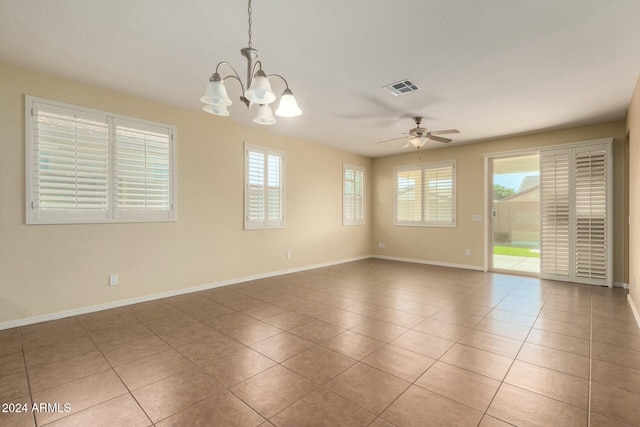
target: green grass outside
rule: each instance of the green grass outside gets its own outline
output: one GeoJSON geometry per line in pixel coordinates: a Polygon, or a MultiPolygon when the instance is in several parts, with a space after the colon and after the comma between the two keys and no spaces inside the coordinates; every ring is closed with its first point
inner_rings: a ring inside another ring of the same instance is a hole
{"type": "Polygon", "coordinates": [[[498,246],[494,246],[494,255],[506,255],[511,256],[526,257],[539,258],[540,256],[539,252],[534,252],[528,248],[510,247],[498,246]]]}

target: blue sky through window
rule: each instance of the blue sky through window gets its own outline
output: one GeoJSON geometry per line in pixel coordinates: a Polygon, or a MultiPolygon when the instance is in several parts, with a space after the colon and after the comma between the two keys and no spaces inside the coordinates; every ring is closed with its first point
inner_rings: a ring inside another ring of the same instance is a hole
{"type": "Polygon", "coordinates": [[[497,174],[493,176],[494,183],[517,191],[521,184],[524,178],[528,176],[539,176],[539,172],[534,172],[513,173],[505,174],[497,174]]]}

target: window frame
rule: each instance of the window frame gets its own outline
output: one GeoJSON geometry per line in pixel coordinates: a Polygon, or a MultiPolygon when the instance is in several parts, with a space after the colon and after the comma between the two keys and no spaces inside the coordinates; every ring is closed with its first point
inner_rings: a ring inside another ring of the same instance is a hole
{"type": "Polygon", "coordinates": [[[177,222],[177,130],[175,126],[146,120],[81,106],[28,95],[25,96],[25,223],[29,225],[34,224],[79,224],[153,222],[177,222]],[[38,179],[36,152],[39,142],[35,140],[36,136],[34,132],[37,118],[35,112],[36,106],[50,106],[52,110],[65,110],[87,116],[97,116],[105,120],[107,128],[107,208],[103,210],[90,210],[80,213],[70,210],[43,210],[38,205],[37,197],[38,179]],[[116,199],[117,179],[115,168],[116,160],[116,124],[119,120],[141,126],[166,130],[168,135],[169,153],[169,197],[168,210],[164,211],[146,210],[118,210],[116,199]]]}
{"type": "Polygon", "coordinates": [[[275,149],[267,147],[244,143],[244,209],[243,213],[244,221],[244,230],[253,230],[282,229],[286,228],[286,155],[285,151],[275,149]],[[265,217],[261,220],[250,220],[248,215],[249,205],[249,171],[250,173],[249,156],[249,152],[254,152],[259,153],[265,156],[265,169],[266,173],[263,180],[263,188],[268,187],[268,156],[277,156],[280,160],[280,186],[275,188],[279,188],[281,201],[280,208],[282,215],[281,219],[277,221],[270,219],[267,214],[268,196],[268,192],[263,192],[265,211],[265,217]]]}
{"type": "Polygon", "coordinates": [[[366,168],[364,167],[343,163],[342,174],[342,182],[343,186],[342,191],[342,210],[343,226],[362,225],[366,224],[366,168]],[[353,206],[356,206],[356,199],[361,199],[362,209],[362,216],[358,218],[356,215],[356,211],[354,207],[352,218],[347,218],[345,199],[347,198],[346,189],[347,183],[346,172],[351,170],[354,174],[354,192],[352,196],[353,198],[353,206]],[[356,194],[355,187],[355,174],[357,174],[362,173],[362,190],[360,195],[356,194]]]}
{"type": "Polygon", "coordinates": [[[412,226],[425,227],[448,228],[453,228],[457,226],[456,197],[456,160],[438,162],[400,166],[394,168],[394,226],[412,226]],[[430,221],[424,219],[425,203],[425,171],[445,168],[451,168],[452,183],[451,184],[451,201],[452,221],[430,221]],[[421,220],[417,221],[402,220],[398,220],[398,176],[399,172],[407,172],[410,171],[420,171],[421,186],[420,203],[421,220]]]}

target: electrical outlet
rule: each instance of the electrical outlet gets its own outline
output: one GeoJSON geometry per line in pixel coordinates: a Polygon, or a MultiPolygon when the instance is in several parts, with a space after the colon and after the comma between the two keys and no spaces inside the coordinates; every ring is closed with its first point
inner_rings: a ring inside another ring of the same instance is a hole
{"type": "Polygon", "coordinates": [[[470,249],[466,249],[465,251],[465,255],[468,256],[472,255],[471,254],[471,253],[470,249]]]}
{"type": "Polygon", "coordinates": [[[378,248],[385,248],[385,243],[383,242],[379,242],[378,246],[380,247],[378,248]]]}
{"type": "Polygon", "coordinates": [[[114,274],[109,276],[109,285],[112,286],[118,285],[119,281],[119,278],[117,274],[114,274]]]}
{"type": "Polygon", "coordinates": [[[286,251],[286,259],[288,259],[288,260],[292,258],[292,253],[288,251],[287,253],[286,251]]]}

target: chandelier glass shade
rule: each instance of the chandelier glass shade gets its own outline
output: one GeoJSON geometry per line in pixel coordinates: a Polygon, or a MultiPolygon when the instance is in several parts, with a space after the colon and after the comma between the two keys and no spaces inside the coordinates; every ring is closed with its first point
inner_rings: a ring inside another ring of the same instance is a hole
{"type": "Polygon", "coordinates": [[[298,116],[302,114],[302,110],[298,107],[297,102],[290,89],[287,88],[282,95],[278,109],[276,111],[276,115],[283,117],[293,117],[298,116]]]}
{"type": "Polygon", "coordinates": [[[239,82],[242,90],[241,100],[248,109],[254,104],[259,105],[253,122],[265,125],[271,125],[277,123],[269,104],[275,102],[277,97],[271,87],[269,79],[276,78],[283,80],[285,87],[275,114],[281,117],[295,117],[301,115],[302,111],[298,106],[297,102],[284,77],[278,74],[267,75],[263,69],[261,61],[257,60],[258,54],[257,50],[252,47],[252,1],[248,0],[249,28],[249,46],[240,50],[247,61],[247,80],[243,82],[236,70],[231,64],[225,61],[218,63],[214,72],[210,78],[204,93],[200,100],[204,105],[203,110],[214,115],[225,116],[231,115],[226,108],[233,104],[227,93],[225,83],[226,79],[234,79],[239,82]],[[222,66],[227,66],[233,73],[222,78],[219,71],[222,66]]]}
{"type": "Polygon", "coordinates": [[[226,106],[222,105],[218,106],[210,105],[204,105],[203,110],[211,114],[217,115],[220,116],[229,116],[230,114],[226,106]]]}
{"type": "Polygon", "coordinates": [[[277,123],[277,122],[269,105],[263,104],[258,107],[256,115],[252,122],[259,124],[264,125],[272,125],[277,123]]]}
{"type": "Polygon", "coordinates": [[[267,77],[263,70],[259,69],[255,74],[252,80],[251,85],[245,93],[246,98],[253,103],[260,104],[270,104],[276,100],[276,96],[271,87],[267,77]]]}
{"type": "Polygon", "coordinates": [[[214,73],[212,80],[208,83],[206,88],[205,93],[200,99],[202,103],[212,106],[228,106],[232,104],[231,100],[227,94],[226,88],[218,73],[214,73]]]}

